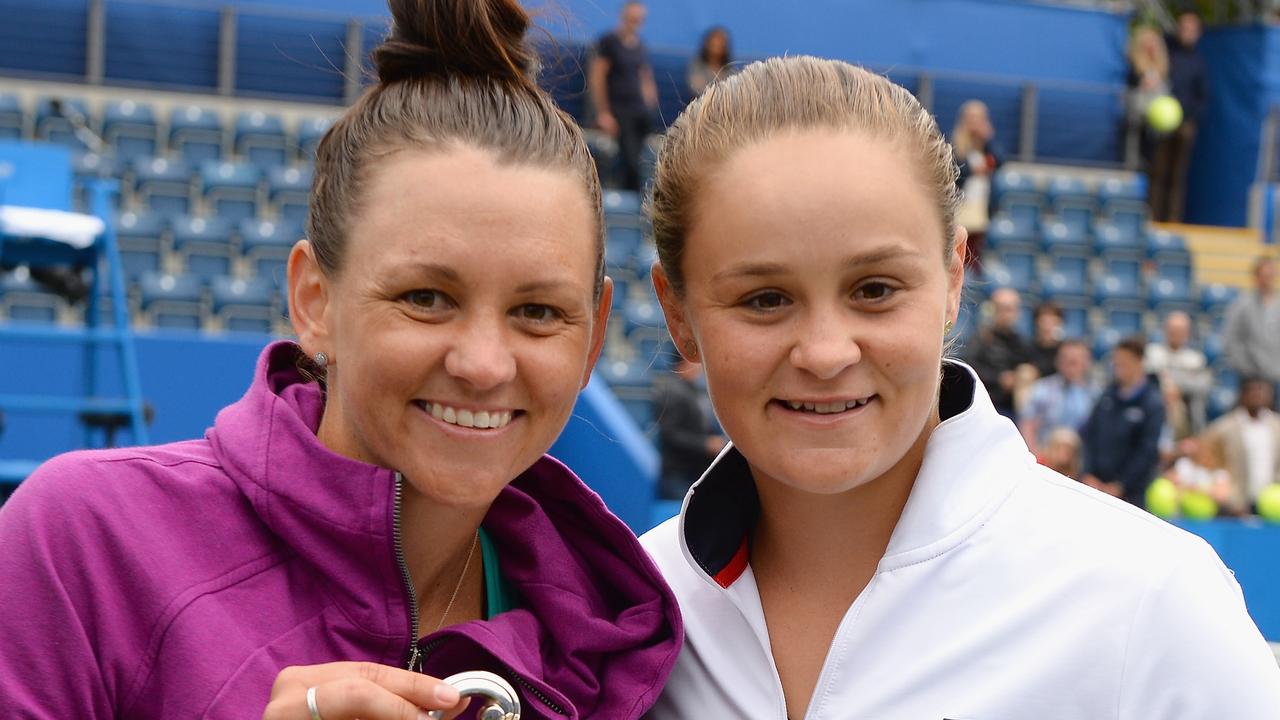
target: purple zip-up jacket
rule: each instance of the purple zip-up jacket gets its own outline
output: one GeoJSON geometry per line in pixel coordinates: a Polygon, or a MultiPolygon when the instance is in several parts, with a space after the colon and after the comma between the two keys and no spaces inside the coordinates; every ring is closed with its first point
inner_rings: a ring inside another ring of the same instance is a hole
{"type": "MultiPolygon", "coordinates": [[[[280,342],[263,350],[252,386],[241,400],[221,411],[204,439],[152,447],[75,452],[52,459],[21,485],[0,511],[0,718],[89,718],[261,718],[277,673],[286,666],[359,659],[404,667],[413,644],[409,595],[395,551],[396,474],[331,453],[315,438],[323,403],[317,386],[304,382],[296,369],[297,346],[280,342]]],[[[503,574],[520,598],[519,607],[490,619],[449,627],[422,640],[423,671],[440,678],[465,669],[492,670],[509,678],[520,693],[525,718],[638,718],[649,708],[666,680],[682,642],[676,600],[633,535],[572,472],[546,456],[500,493],[483,524],[498,549],[503,574]]]]}

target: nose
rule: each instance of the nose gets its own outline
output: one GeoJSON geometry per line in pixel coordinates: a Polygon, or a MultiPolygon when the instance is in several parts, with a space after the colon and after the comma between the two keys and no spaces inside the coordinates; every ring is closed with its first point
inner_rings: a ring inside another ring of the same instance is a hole
{"type": "Polygon", "coordinates": [[[855,319],[847,309],[833,307],[813,310],[805,322],[799,325],[799,333],[790,352],[791,364],[821,380],[830,380],[861,360],[861,351],[855,319]]]}
{"type": "Polygon", "coordinates": [[[504,332],[505,324],[501,321],[488,321],[477,318],[459,327],[459,333],[445,357],[445,370],[452,376],[462,381],[473,389],[483,391],[493,389],[513,380],[516,373],[516,361],[504,332]]]}

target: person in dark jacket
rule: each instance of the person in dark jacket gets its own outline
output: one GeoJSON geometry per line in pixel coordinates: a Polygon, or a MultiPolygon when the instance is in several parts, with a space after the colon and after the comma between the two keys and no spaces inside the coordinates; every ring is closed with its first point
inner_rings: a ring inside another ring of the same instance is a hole
{"type": "Polygon", "coordinates": [[[1165,420],[1165,408],[1158,380],[1146,374],[1143,364],[1145,341],[1137,336],[1120,341],[1113,351],[1113,381],[1098,401],[1081,431],[1085,456],[1082,481],[1089,485],[1139,506],[1143,506],[1146,489],[1154,478],[1159,460],[1158,444],[1165,420]]]}
{"type": "Polygon", "coordinates": [[[1036,306],[1034,313],[1034,335],[1031,345],[1032,363],[1036,368],[1040,378],[1045,378],[1057,372],[1058,353],[1064,338],[1064,312],[1055,302],[1045,301],[1036,306]]]}
{"type": "Polygon", "coordinates": [[[1151,187],[1150,196],[1153,217],[1156,221],[1182,222],[1184,213],[1187,177],[1195,141],[1207,105],[1208,95],[1208,74],[1204,59],[1197,46],[1203,29],[1199,16],[1193,12],[1185,12],[1179,15],[1176,35],[1167,38],[1170,92],[1183,108],[1183,121],[1177,129],[1159,140],[1155,149],[1150,172],[1151,187]]]}
{"type": "Polygon", "coordinates": [[[664,499],[681,499],[725,445],[725,439],[714,431],[712,417],[704,401],[705,393],[697,383],[701,373],[701,365],[682,359],[671,374],[655,379],[653,400],[659,433],[659,444],[661,455],[661,475],[659,485],[659,496],[664,499]]]}
{"type": "Polygon", "coordinates": [[[981,330],[970,351],[968,361],[987,389],[997,411],[1009,418],[1016,419],[1014,396],[1018,367],[1032,362],[1032,352],[1028,342],[1017,329],[1017,323],[1021,310],[1020,297],[1016,290],[1009,288],[999,288],[992,294],[991,301],[994,311],[993,324],[981,330]]]}

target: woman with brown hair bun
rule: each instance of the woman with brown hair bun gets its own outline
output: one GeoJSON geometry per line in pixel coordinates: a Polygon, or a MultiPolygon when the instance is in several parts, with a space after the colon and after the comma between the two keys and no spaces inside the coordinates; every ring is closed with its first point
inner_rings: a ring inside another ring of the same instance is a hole
{"type": "Polygon", "coordinates": [[[299,340],[266,347],[246,396],[223,410],[204,439],[162,446],[73,453],[51,460],[20,486],[0,516],[0,718],[267,718],[271,720],[400,720],[439,710],[454,716],[464,710],[458,690],[436,680],[463,671],[493,672],[515,692],[525,718],[639,718],[665,682],[682,640],[675,600],[630,531],[566,468],[545,454],[561,431],[602,347],[612,288],[604,276],[602,190],[578,127],[533,82],[535,56],[524,40],[530,19],[513,0],[391,0],[394,29],[374,54],[380,79],[328,132],[318,149],[306,237],[293,248],[288,267],[290,317],[299,340]]]}

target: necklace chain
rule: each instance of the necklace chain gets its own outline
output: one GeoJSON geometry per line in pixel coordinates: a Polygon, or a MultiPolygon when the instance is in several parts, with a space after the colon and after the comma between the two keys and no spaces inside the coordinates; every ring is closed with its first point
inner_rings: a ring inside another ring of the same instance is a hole
{"type": "Polygon", "coordinates": [[[478,542],[479,534],[478,529],[472,542],[463,568],[445,610],[435,628],[433,632],[440,630],[448,616],[455,602],[468,571],[478,542]]]}

